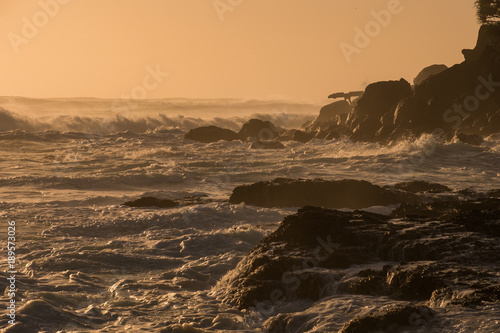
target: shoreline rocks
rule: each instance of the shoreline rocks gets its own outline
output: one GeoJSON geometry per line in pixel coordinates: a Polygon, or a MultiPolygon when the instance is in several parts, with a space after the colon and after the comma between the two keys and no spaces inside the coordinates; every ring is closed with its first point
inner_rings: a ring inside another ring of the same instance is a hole
{"type": "Polygon", "coordinates": [[[341,332],[366,332],[367,328],[378,329],[422,325],[432,325],[435,315],[447,311],[447,305],[473,308],[477,311],[491,303],[500,304],[500,286],[496,278],[500,270],[500,248],[498,228],[500,224],[500,199],[483,199],[465,202],[454,200],[444,200],[427,209],[436,213],[431,216],[414,216],[412,212],[430,206],[426,204],[412,205],[396,218],[361,211],[347,212],[314,207],[304,207],[295,214],[286,217],[276,231],[266,237],[230,272],[220,281],[217,296],[222,302],[236,306],[240,309],[253,309],[262,313],[268,318],[265,325],[268,332],[283,332],[290,329],[288,319],[291,310],[280,306],[294,301],[303,300],[317,304],[332,298],[362,295],[369,297],[386,297],[395,303],[405,305],[379,309],[370,313],[353,311],[350,318],[346,320],[341,332]],[[477,218],[471,221],[471,214],[477,218]]]}

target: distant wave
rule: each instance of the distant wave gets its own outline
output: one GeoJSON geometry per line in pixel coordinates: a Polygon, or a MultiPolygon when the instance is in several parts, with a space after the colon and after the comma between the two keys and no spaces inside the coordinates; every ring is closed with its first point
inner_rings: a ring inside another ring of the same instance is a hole
{"type": "Polygon", "coordinates": [[[313,115],[278,113],[273,114],[255,113],[248,116],[234,116],[227,118],[218,117],[207,119],[193,117],[175,116],[169,116],[162,114],[140,116],[132,114],[127,116],[117,114],[106,117],[67,115],[44,117],[25,116],[0,108],[0,129],[3,139],[18,135],[14,133],[6,133],[4,132],[21,131],[28,133],[50,131],[97,134],[97,135],[124,132],[144,133],[159,129],[176,129],[187,131],[195,127],[211,125],[238,130],[242,124],[252,118],[257,118],[271,121],[279,127],[288,128],[299,128],[304,122],[314,119],[313,115]]]}
{"type": "Polygon", "coordinates": [[[22,130],[29,131],[35,130],[36,126],[34,126],[32,121],[27,118],[10,112],[0,108],[0,131],[22,130]]]}

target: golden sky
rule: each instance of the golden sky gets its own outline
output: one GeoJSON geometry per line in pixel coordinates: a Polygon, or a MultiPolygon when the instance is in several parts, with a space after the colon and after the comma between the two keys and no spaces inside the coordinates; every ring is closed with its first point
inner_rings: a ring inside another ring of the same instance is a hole
{"type": "Polygon", "coordinates": [[[474,47],[478,29],[472,0],[171,0],[0,0],[0,95],[36,97],[82,97],[119,98],[134,92],[149,98],[185,97],[190,98],[265,98],[320,99],[335,91],[359,90],[373,81],[405,78],[411,82],[420,69],[430,64],[443,63],[450,66],[463,60],[461,49],[474,47]],[[356,31],[368,31],[372,37],[355,41],[356,31]],[[165,72],[155,79],[150,72],[165,72]],[[345,50],[352,51],[347,62],[345,50]],[[373,12],[381,14],[378,22],[373,12]]]}

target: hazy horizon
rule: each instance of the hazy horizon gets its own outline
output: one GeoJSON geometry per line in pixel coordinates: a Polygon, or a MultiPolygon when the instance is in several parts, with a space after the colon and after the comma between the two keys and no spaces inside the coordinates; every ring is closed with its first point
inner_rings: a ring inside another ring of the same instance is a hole
{"type": "Polygon", "coordinates": [[[5,51],[0,56],[0,70],[3,75],[0,85],[0,96],[15,96],[33,98],[124,98],[145,82],[150,89],[142,90],[141,98],[231,99],[312,100],[324,99],[334,91],[360,90],[371,82],[403,78],[411,82],[421,69],[432,64],[444,64],[451,66],[462,61],[461,49],[475,47],[478,26],[472,0],[419,1],[401,0],[352,1],[343,3],[320,0],[312,2],[303,0],[266,2],[262,0],[248,1],[212,1],[149,0],[139,3],[131,0],[102,2],[72,0],[10,1],[2,0],[0,4],[0,29],[4,37],[0,44],[5,51]],[[363,30],[373,22],[379,22],[367,45],[363,45],[347,59],[341,45],[355,46],[356,28],[363,30]],[[388,10],[392,5],[394,10],[390,17],[377,21],[375,14],[388,10]]]}

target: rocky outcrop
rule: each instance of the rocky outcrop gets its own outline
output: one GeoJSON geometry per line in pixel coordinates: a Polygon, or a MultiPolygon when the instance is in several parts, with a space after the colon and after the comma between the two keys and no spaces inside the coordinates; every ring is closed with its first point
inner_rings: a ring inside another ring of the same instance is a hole
{"type": "Polygon", "coordinates": [[[499,38],[491,35],[486,27],[482,27],[479,34],[478,44],[474,50],[464,51],[466,61],[430,77],[415,88],[415,92],[413,97],[401,103],[395,113],[394,120],[395,128],[389,139],[397,139],[410,133],[416,137],[424,133],[433,133],[448,139],[452,138],[457,129],[465,133],[487,135],[500,131],[500,125],[497,121],[497,111],[500,105],[500,90],[497,82],[500,82],[500,48],[498,44],[499,38]]]}
{"type": "Polygon", "coordinates": [[[244,141],[256,141],[273,140],[279,137],[279,131],[272,123],[268,121],[264,121],[257,119],[251,119],[243,125],[241,129],[238,134],[239,138],[244,141]]]}
{"type": "Polygon", "coordinates": [[[191,140],[206,143],[217,142],[222,140],[225,141],[229,141],[238,140],[239,138],[238,134],[231,130],[227,129],[220,128],[216,126],[204,126],[206,127],[201,127],[190,130],[185,136],[185,138],[191,140]]]}
{"type": "Polygon", "coordinates": [[[346,123],[353,133],[349,139],[356,141],[373,141],[386,139],[390,134],[394,128],[393,119],[396,108],[401,101],[412,96],[413,92],[409,83],[403,79],[399,81],[393,81],[379,82],[371,84],[367,87],[364,94],[359,100],[356,107],[349,115],[346,123]]]}
{"type": "Polygon", "coordinates": [[[244,202],[249,205],[264,207],[300,207],[310,205],[319,206],[329,208],[350,208],[355,209],[364,208],[372,206],[382,206],[407,202],[414,202],[418,198],[411,194],[382,188],[365,181],[351,180],[330,181],[320,180],[297,180],[278,178],[272,181],[261,182],[250,185],[244,185],[235,188],[229,200],[232,203],[237,204],[244,202]]]}
{"type": "Polygon", "coordinates": [[[380,296],[388,297],[390,303],[406,305],[386,308],[371,312],[352,310],[351,317],[333,331],[352,332],[368,332],[373,329],[393,329],[432,323],[436,311],[447,312],[445,304],[451,303],[455,306],[473,306],[476,312],[480,306],[498,306],[500,302],[498,282],[495,278],[500,270],[500,248],[498,228],[500,212],[499,199],[485,199],[466,202],[453,200],[436,203],[430,208],[428,204],[408,205],[404,213],[396,221],[391,217],[359,211],[347,212],[311,207],[305,207],[296,214],[286,217],[277,230],[265,238],[230,272],[219,282],[218,297],[225,302],[243,309],[253,308],[270,316],[265,325],[268,332],[285,332],[292,328],[285,310],[269,311],[283,302],[292,302],[298,300],[309,300],[318,304],[334,296],[340,300],[345,295],[367,295],[362,300],[380,296]],[[432,216],[414,216],[413,212],[420,210],[432,212],[432,216]],[[478,213],[488,207],[492,209],[483,214],[478,213]],[[477,216],[471,220],[471,214],[477,216]]]}
{"type": "MultiPolygon", "coordinates": [[[[404,80],[397,81],[377,82],[369,85],[349,115],[345,122],[328,119],[327,112],[315,122],[307,126],[306,131],[317,133],[332,125],[345,126],[350,131],[343,131],[341,135],[349,136],[351,140],[371,142],[385,142],[408,138],[418,137],[423,134],[434,134],[450,141],[458,130],[464,133],[487,136],[500,131],[500,32],[488,26],[483,26],[480,30],[476,47],[472,50],[464,50],[465,61],[450,68],[443,65],[433,65],[424,69],[414,80],[415,86],[412,91],[410,84],[404,80]]],[[[316,137],[326,138],[324,133],[316,137]]]]}
{"type": "Polygon", "coordinates": [[[414,81],[414,85],[419,85],[432,76],[440,73],[449,68],[447,66],[443,64],[438,65],[436,64],[437,65],[432,65],[425,68],[415,77],[414,81]]]}

